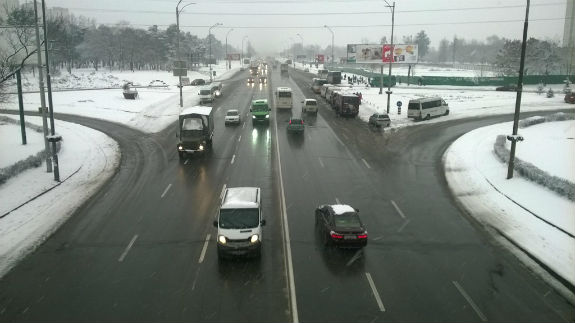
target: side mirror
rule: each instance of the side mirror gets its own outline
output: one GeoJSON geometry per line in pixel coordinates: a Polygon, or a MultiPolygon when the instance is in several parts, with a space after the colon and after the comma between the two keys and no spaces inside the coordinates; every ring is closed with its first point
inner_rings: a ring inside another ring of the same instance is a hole
{"type": "Polygon", "coordinates": [[[358,214],[359,213],[359,209],[356,208],[355,210],[358,214]]]}
{"type": "Polygon", "coordinates": [[[213,226],[216,227],[218,227],[218,221],[216,220],[213,221],[213,226]]]}
{"type": "Polygon", "coordinates": [[[264,219],[262,219],[260,223],[262,225],[260,226],[265,226],[266,224],[266,220],[264,219]]]}
{"type": "Polygon", "coordinates": [[[252,108],[250,108],[249,111],[252,112],[252,108]]]}
{"type": "Polygon", "coordinates": [[[268,107],[268,111],[271,111],[273,109],[269,108],[268,107]]]}

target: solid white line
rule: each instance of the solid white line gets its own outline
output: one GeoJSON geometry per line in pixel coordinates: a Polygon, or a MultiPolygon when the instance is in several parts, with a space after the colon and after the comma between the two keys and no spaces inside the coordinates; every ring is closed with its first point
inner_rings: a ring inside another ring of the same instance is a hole
{"type": "Polygon", "coordinates": [[[161,198],[163,198],[169,190],[171,188],[172,184],[169,184],[166,188],[161,196],[161,198]]]}
{"type": "Polygon", "coordinates": [[[231,161],[231,164],[233,164],[235,160],[235,154],[234,154],[231,161]]]}
{"type": "Polygon", "coordinates": [[[362,158],[361,160],[362,160],[365,165],[368,169],[371,169],[370,165],[368,164],[366,160],[362,158]]]}
{"type": "Polygon", "coordinates": [[[337,204],[341,204],[340,200],[336,197],[335,200],[337,204]]]}
{"type": "Polygon", "coordinates": [[[322,168],[324,168],[325,167],[322,161],[321,157],[318,157],[319,162],[322,168]]]}
{"type": "Polygon", "coordinates": [[[203,248],[201,252],[200,257],[198,261],[198,263],[202,263],[204,259],[207,248],[211,235],[212,234],[207,234],[203,248]]]}
{"type": "Polygon", "coordinates": [[[186,159],[184,163],[186,166],[188,164],[189,160],[190,159],[186,159]]]}
{"type": "Polygon", "coordinates": [[[399,214],[403,219],[406,219],[405,215],[403,213],[397,205],[392,199],[391,202],[394,207],[399,214]]]}
{"type": "Polygon", "coordinates": [[[479,317],[480,317],[482,321],[486,322],[488,320],[487,319],[484,314],[480,311],[478,307],[471,298],[459,284],[458,282],[454,281],[452,281],[452,282],[461,294],[471,306],[479,317]]]}
{"type": "Polygon", "coordinates": [[[275,119],[274,125],[276,134],[275,138],[276,140],[276,151],[278,163],[281,197],[281,208],[282,221],[284,232],[283,231],[284,239],[284,245],[286,253],[287,266],[286,267],[288,279],[290,300],[291,305],[292,321],[294,323],[299,323],[296,294],[295,287],[295,283],[290,241],[289,226],[287,218],[287,213],[283,181],[281,161],[279,150],[279,142],[277,134],[278,133],[277,126],[277,118],[273,118],[275,119]]]}
{"type": "Polygon", "coordinates": [[[241,140],[241,136],[242,138],[241,134],[238,139],[238,142],[242,141],[241,140]]]}
{"type": "Polygon", "coordinates": [[[224,184],[222,188],[222,190],[220,196],[220,200],[223,199],[224,194],[226,189],[227,184],[224,184]]]}
{"type": "Polygon", "coordinates": [[[375,298],[379,308],[381,312],[385,312],[385,308],[380,297],[372,278],[370,274],[366,272],[366,276],[368,280],[370,286],[372,290],[372,292],[375,298]]]}
{"type": "Polygon", "coordinates": [[[335,136],[337,137],[335,137],[338,142],[343,146],[344,146],[346,145],[342,142],[344,141],[340,141],[342,140],[338,138],[340,137],[335,136]]]}
{"type": "Polygon", "coordinates": [[[345,133],[341,133],[343,137],[347,140],[349,139],[347,135],[345,133]]]}
{"type": "Polygon", "coordinates": [[[138,235],[134,235],[134,236],[126,248],[123,253],[118,260],[120,262],[122,262],[135,242],[138,237],[138,235]]]}
{"type": "Polygon", "coordinates": [[[244,121],[242,127],[243,128],[245,128],[246,123],[244,121]]]}
{"type": "Polygon", "coordinates": [[[402,231],[410,222],[410,219],[407,219],[404,223],[397,231],[398,233],[402,231]]]}

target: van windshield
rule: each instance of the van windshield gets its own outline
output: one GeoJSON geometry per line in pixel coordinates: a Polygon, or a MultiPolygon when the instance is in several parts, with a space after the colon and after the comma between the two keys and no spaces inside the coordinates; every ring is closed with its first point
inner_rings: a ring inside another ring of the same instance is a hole
{"type": "Polygon", "coordinates": [[[203,124],[201,119],[199,118],[191,117],[193,118],[189,118],[183,119],[182,124],[182,130],[184,131],[197,130],[203,130],[203,124]]]}
{"type": "Polygon", "coordinates": [[[409,103],[408,108],[408,110],[419,110],[420,104],[418,103],[409,103]]]}
{"type": "Polygon", "coordinates": [[[242,208],[238,209],[221,209],[220,211],[219,224],[220,228],[229,229],[237,229],[254,228],[259,226],[259,214],[258,209],[246,208],[242,208]]]}
{"type": "Polygon", "coordinates": [[[211,90],[200,90],[200,95],[209,95],[211,94],[211,90]]]}
{"type": "Polygon", "coordinates": [[[291,98],[292,94],[291,92],[278,92],[278,97],[287,98],[291,98]]]}

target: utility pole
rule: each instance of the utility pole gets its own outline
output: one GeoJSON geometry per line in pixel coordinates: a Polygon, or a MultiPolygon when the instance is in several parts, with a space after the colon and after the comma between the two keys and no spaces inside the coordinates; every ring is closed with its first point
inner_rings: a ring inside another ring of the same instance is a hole
{"type": "Polygon", "coordinates": [[[51,159],[49,155],[50,149],[48,142],[47,108],[46,107],[44,87],[44,78],[42,64],[40,35],[39,28],[39,20],[37,4],[37,0],[34,0],[35,27],[37,54],[39,77],[39,82],[41,101],[41,114],[43,123],[44,143],[46,155],[46,164],[47,172],[52,172],[52,163],[51,159]]]}
{"type": "Polygon", "coordinates": [[[230,32],[234,30],[233,28],[229,30],[226,35],[226,47],[225,45],[226,51],[226,69],[228,69],[228,64],[230,69],[231,67],[231,63],[228,56],[228,36],[230,32]]]}
{"type": "MultiPolygon", "coordinates": [[[[392,14],[392,21],[391,42],[390,57],[389,61],[388,82],[388,90],[386,91],[387,97],[387,112],[389,115],[390,109],[390,95],[392,94],[391,87],[391,81],[392,63],[394,59],[394,43],[393,45],[394,39],[394,19],[395,3],[394,1],[392,6],[386,5],[391,8],[392,14]]],[[[382,91],[382,83],[380,86],[380,95],[382,91]]],[[[382,79],[383,81],[383,76],[382,79]]]]}
{"type": "MultiPolygon", "coordinates": [[[[299,34],[295,34],[299,37],[300,37],[301,40],[302,54],[304,57],[305,55],[303,40],[303,36],[302,38],[301,34],[297,33],[299,34]]],[[[303,59],[302,60],[303,62],[303,59]]]]}
{"type": "Polygon", "coordinates": [[[454,34],[453,44],[452,61],[452,66],[455,67],[456,50],[457,37],[454,34]]]}
{"type": "Polygon", "coordinates": [[[326,25],[323,26],[328,29],[331,32],[332,36],[332,41],[331,52],[332,50],[331,56],[331,61],[333,66],[334,60],[334,33],[331,28],[326,25]]]}
{"type": "MultiPolygon", "coordinates": [[[[189,3],[184,6],[180,9],[179,10],[179,6],[183,0],[179,0],[179,1],[176,7],[177,32],[177,58],[179,63],[181,61],[180,52],[180,36],[179,19],[179,15],[184,9],[186,7],[196,3],[189,3]]],[[[182,76],[180,75],[178,76],[179,80],[179,83],[178,88],[179,86],[180,100],[180,107],[183,107],[183,99],[182,80],[182,76]]],[[[178,66],[179,69],[182,66],[178,66]]]]}
{"type": "Polygon", "coordinates": [[[243,66],[244,52],[244,42],[247,37],[248,39],[248,36],[244,36],[242,39],[242,48],[241,59],[241,63],[243,66]]]}
{"type": "Polygon", "coordinates": [[[209,28],[209,36],[208,34],[209,40],[209,64],[210,82],[214,81],[213,80],[212,65],[212,56],[211,35],[211,29],[215,27],[223,25],[221,23],[217,23],[215,24],[209,28]]]}
{"type": "Polygon", "coordinates": [[[46,11],[45,0],[42,0],[43,27],[44,33],[44,44],[46,64],[46,70],[48,97],[49,114],[50,120],[52,152],[52,157],[54,168],[54,180],[60,182],[59,167],[57,151],[57,140],[55,140],[55,127],[53,105],[51,86],[51,77],[49,65],[48,37],[47,36],[46,11]]]}
{"type": "Polygon", "coordinates": [[[530,0],[527,0],[526,11],[523,34],[520,65],[517,89],[515,108],[514,120],[513,127],[513,131],[512,135],[506,138],[511,141],[511,146],[509,162],[508,167],[507,179],[511,179],[513,176],[514,166],[514,162],[516,146],[516,141],[521,141],[524,139],[517,135],[519,118],[522,92],[523,77],[525,58],[526,47],[527,41],[528,19],[529,14],[530,0]]]}

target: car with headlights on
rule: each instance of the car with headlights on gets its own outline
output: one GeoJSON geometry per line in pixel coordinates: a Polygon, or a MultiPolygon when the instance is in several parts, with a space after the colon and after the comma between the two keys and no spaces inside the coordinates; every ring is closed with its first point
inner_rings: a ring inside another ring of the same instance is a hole
{"type": "Polygon", "coordinates": [[[315,224],[319,235],[324,245],[333,246],[355,248],[361,248],[367,246],[368,233],[359,216],[359,211],[348,205],[342,204],[337,204],[333,205],[322,205],[317,208],[315,212],[315,224]]]}

